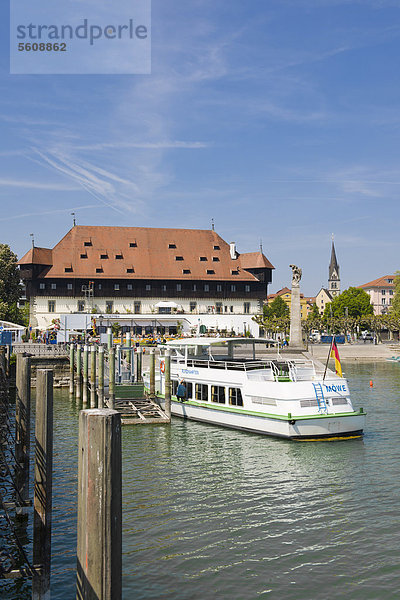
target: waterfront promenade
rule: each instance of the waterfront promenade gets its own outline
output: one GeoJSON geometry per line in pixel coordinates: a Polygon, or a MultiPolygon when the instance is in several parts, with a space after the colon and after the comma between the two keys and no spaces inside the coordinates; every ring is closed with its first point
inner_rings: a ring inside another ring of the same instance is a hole
{"type": "MultiPolygon", "coordinates": [[[[394,356],[400,356],[400,344],[396,342],[375,345],[368,342],[364,344],[364,343],[338,345],[339,355],[342,361],[362,361],[366,362],[377,361],[383,361],[394,356]]],[[[326,359],[329,351],[329,346],[325,344],[310,344],[308,348],[309,352],[316,358],[321,359],[326,359]]]]}

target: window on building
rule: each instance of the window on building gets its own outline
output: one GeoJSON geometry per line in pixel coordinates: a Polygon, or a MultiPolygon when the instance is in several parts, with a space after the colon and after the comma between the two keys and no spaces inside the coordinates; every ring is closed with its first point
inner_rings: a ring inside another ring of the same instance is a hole
{"type": "Polygon", "coordinates": [[[137,247],[137,243],[135,242],[130,242],[129,246],[132,248],[133,248],[137,247]]]}
{"type": "Polygon", "coordinates": [[[213,386],[215,385],[211,386],[211,401],[217,403],[224,404],[225,402],[225,387],[219,386],[213,386]]]}
{"type": "Polygon", "coordinates": [[[178,291],[182,291],[182,284],[178,283],[177,285],[176,283],[176,290],[178,291]]]}
{"type": "Polygon", "coordinates": [[[39,285],[39,289],[44,290],[45,288],[45,283],[40,283],[39,285]]]}
{"type": "Polygon", "coordinates": [[[166,292],[167,290],[167,286],[166,284],[162,284],[161,288],[163,292],[166,292]]]}
{"type": "Polygon", "coordinates": [[[389,290],[389,295],[392,296],[393,296],[394,293],[393,290],[389,290]]]}
{"type": "Polygon", "coordinates": [[[114,290],[119,290],[120,288],[120,284],[116,284],[118,283],[114,284],[114,290]]]}
{"type": "Polygon", "coordinates": [[[204,290],[205,292],[209,292],[209,284],[204,284],[204,290]]]}
{"type": "Polygon", "coordinates": [[[101,273],[103,272],[103,268],[101,267],[97,267],[96,269],[96,273],[101,273]]]}
{"type": "Polygon", "coordinates": [[[203,256],[200,256],[199,259],[202,263],[203,262],[207,261],[207,257],[203,256]]]}
{"type": "Polygon", "coordinates": [[[208,275],[215,274],[215,271],[212,269],[207,269],[207,271],[206,271],[208,275]]]}
{"type": "Polygon", "coordinates": [[[197,291],[197,284],[193,284],[192,289],[192,291],[197,291]]]}
{"type": "Polygon", "coordinates": [[[128,267],[126,270],[127,273],[134,273],[135,271],[133,265],[132,267],[128,267]]]}
{"type": "Polygon", "coordinates": [[[208,385],[204,384],[195,384],[195,399],[201,401],[208,401],[208,385]]]}
{"type": "Polygon", "coordinates": [[[48,303],[48,312],[50,313],[54,313],[55,311],[55,301],[53,300],[49,300],[48,303]]]}
{"type": "Polygon", "coordinates": [[[80,254],[80,258],[83,259],[87,259],[88,257],[88,256],[85,252],[84,254],[80,254]]]}
{"type": "Polygon", "coordinates": [[[230,312],[233,313],[234,309],[233,305],[231,305],[230,308],[230,312]]]}
{"type": "Polygon", "coordinates": [[[100,254],[100,259],[108,259],[108,254],[104,253],[105,254],[100,254]]]}
{"type": "Polygon", "coordinates": [[[217,314],[221,314],[223,311],[223,307],[222,302],[216,302],[216,312],[217,314]]]}
{"type": "Polygon", "coordinates": [[[64,270],[65,273],[69,273],[73,272],[73,270],[72,266],[70,267],[65,267],[64,270]]]}
{"type": "Polygon", "coordinates": [[[171,249],[176,249],[176,244],[174,243],[170,243],[169,245],[168,243],[168,248],[171,249]]]}
{"type": "Polygon", "coordinates": [[[131,284],[127,284],[127,290],[132,291],[133,287],[133,285],[131,284]]]}
{"type": "Polygon", "coordinates": [[[140,314],[141,312],[141,302],[139,301],[135,301],[134,304],[134,313],[136,314],[140,314]]]}
{"type": "Polygon", "coordinates": [[[51,283],[51,289],[54,290],[57,288],[57,284],[55,283],[51,283]]]}
{"type": "Polygon", "coordinates": [[[385,295],[386,294],[386,290],[381,290],[382,295],[385,295]]]}
{"type": "Polygon", "coordinates": [[[190,274],[191,272],[191,270],[189,269],[183,269],[183,274],[190,274]]]}
{"type": "Polygon", "coordinates": [[[219,262],[220,261],[219,257],[215,257],[215,256],[212,258],[213,262],[219,262]]]}
{"type": "Polygon", "coordinates": [[[243,406],[243,400],[240,388],[229,388],[229,404],[235,406],[243,406]]]}
{"type": "Polygon", "coordinates": [[[146,284],[146,289],[145,287],[146,291],[151,291],[151,284],[146,284]]]}
{"type": "Polygon", "coordinates": [[[196,302],[192,301],[191,300],[189,307],[190,305],[190,312],[194,312],[196,310],[197,304],[196,302]]]}
{"type": "Polygon", "coordinates": [[[336,289],[337,288],[337,284],[334,282],[332,282],[331,287],[332,289],[336,289]]]}
{"type": "Polygon", "coordinates": [[[237,270],[231,270],[231,274],[234,275],[239,275],[239,270],[235,269],[237,270]]]}
{"type": "Polygon", "coordinates": [[[392,303],[392,298],[389,298],[389,305],[393,304],[392,303]]]}
{"type": "Polygon", "coordinates": [[[85,247],[89,247],[92,246],[92,242],[89,240],[90,241],[85,241],[84,244],[85,247]]]}
{"type": "Polygon", "coordinates": [[[382,298],[382,305],[385,305],[386,303],[386,298],[382,298]]]}
{"type": "Polygon", "coordinates": [[[236,285],[232,284],[230,287],[231,292],[236,292],[236,285]]]}
{"type": "Polygon", "coordinates": [[[244,314],[249,314],[250,312],[250,302],[244,302],[244,314]]]}
{"type": "Polygon", "coordinates": [[[392,284],[393,283],[393,279],[389,279],[387,280],[389,284],[392,284]]]}
{"type": "Polygon", "coordinates": [[[79,300],[77,304],[78,313],[79,312],[84,312],[85,308],[85,302],[81,300],[79,300]]]}
{"type": "Polygon", "coordinates": [[[123,259],[123,255],[121,254],[116,254],[115,257],[116,260],[121,260],[123,259]]]}
{"type": "Polygon", "coordinates": [[[106,301],[106,313],[113,313],[113,301],[106,301]]]}
{"type": "Polygon", "coordinates": [[[67,283],[67,290],[72,290],[73,288],[73,287],[72,283],[67,283]]]}
{"type": "Polygon", "coordinates": [[[98,285],[98,290],[101,290],[102,289],[102,285],[100,282],[98,285]]]}
{"type": "Polygon", "coordinates": [[[218,245],[214,245],[213,248],[215,250],[220,250],[220,246],[218,245]]]}
{"type": "Polygon", "coordinates": [[[222,286],[221,284],[217,284],[216,289],[217,292],[222,292],[222,286]]]}
{"type": "Polygon", "coordinates": [[[175,256],[175,260],[178,261],[183,261],[184,259],[184,257],[182,256],[175,256]]]}
{"type": "Polygon", "coordinates": [[[245,292],[248,293],[250,292],[250,285],[245,285],[245,292]]]}

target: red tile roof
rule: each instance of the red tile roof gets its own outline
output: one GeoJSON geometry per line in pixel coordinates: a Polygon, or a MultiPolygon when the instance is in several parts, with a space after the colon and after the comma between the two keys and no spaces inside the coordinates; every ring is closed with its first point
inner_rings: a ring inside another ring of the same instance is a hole
{"type": "Polygon", "coordinates": [[[393,275],[387,275],[382,277],[381,277],[370,282],[362,285],[358,286],[360,288],[387,287],[394,287],[394,280],[395,276],[393,275]],[[392,280],[392,284],[388,282],[389,279],[392,280]]]}
{"type": "Polygon", "coordinates": [[[256,277],[249,273],[245,268],[274,268],[265,256],[260,252],[242,254],[236,259],[230,258],[230,246],[213,230],[147,228],[136,227],[74,226],[53,249],[32,249],[19,261],[19,265],[36,264],[51,264],[50,268],[40,276],[48,278],[68,278],[113,279],[117,278],[134,279],[199,279],[241,281],[256,281],[256,277]],[[44,262],[50,258],[51,262],[44,262]]]}

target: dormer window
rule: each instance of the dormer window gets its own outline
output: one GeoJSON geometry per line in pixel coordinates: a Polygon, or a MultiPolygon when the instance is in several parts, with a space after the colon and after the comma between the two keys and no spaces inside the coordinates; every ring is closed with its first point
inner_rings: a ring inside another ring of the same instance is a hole
{"type": "Polygon", "coordinates": [[[64,270],[65,273],[69,273],[73,272],[73,270],[72,266],[67,266],[69,267],[65,267],[64,270]]]}
{"type": "Polygon", "coordinates": [[[184,257],[182,256],[176,256],[175,259],[177,261],[183,261],[184,259],[184,257]]]}
{"type": "Polygon", "coordinates": [[[119,253],[120,254],[116,254],[115,257],[116,260],[121,260],[123,259],[123,255],[119,253]]]}
{"type": "Polygon", "coordinates": [[[80,258],[83,259],[87,259],[88,257],[89,256],[85,253],[81,253],[83,254],[80,254],[80,258]]]}
{"type": "Polygon", "coordinates": [[[220,261],[219,257],[214,257],[216,256],[212,257],[213,262],[218,262],[220,261]]]}
{"type": "Polygon", "coordinates": [[[239,275],[239,271],[237,270],[231,270],[231,274],[234,275],[239,275]]]}
{"type": "Polygon", "coordinates": [[[134,242],[130,242],[129,245],[129,247],[134,248],[138,247],[137,246],[137,242],[135,240],[134,242]]]}
{"type": "Polygon", "coordinates": [[[191,270],[189,269],[183,269],[183,274],[190,274],[191,272],[191,270]]]}
{"type": "Polygon", "coordinates": [[[108,255],[107,253],[104,253],[100,254],[100,260],[101,258],[103,260],[108,259],[108,255]]]}
{"type": "Polygon", "coordinates": [[[220,246],[218,245],[214,245],[213,248],[215,250],[220,250],[220,246]]]}
{"type": "Polygon", "coordinates": [[[215,271],[212,269],[207,269],[207,274],[210,275],[215,274],[215,271]]]}
{"type": "Polygon", "coordinates": [[[91,240],[87,240],[89,241],[84,241],[84,245],[85,247],[89,247],[93,245],[92,244],[91,240]]]}
{"type": "Polygon", "coordinates": [[[200,256],[199,258],[200,262],[203,262],[207,261],[207,257],[203,256],[200,256]]]}
{"type": "Polygon", "coordinates": [[[103,272],[103,268],[101,266],[96,268],[96,273],[101,273],[103,272]]]}
{"type": "Polygon", "coordinates": [[[172,243],[170,243],[169,245],[168,243],[168,248],[171,249],[176,249],[176,244],[172,243]]]}
{"type": "Polygon", "coordinates": [[[133,265],[132,267],[128,267],[126,270],[127,273],[134,273],[135,271],[133,265]]]}

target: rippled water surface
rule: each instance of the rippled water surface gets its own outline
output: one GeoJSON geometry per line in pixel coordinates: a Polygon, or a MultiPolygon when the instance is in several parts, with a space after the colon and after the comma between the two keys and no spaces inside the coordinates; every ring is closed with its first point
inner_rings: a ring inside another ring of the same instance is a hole
{"type": "MultiPolygon", "coordinates": [[[[306,599],[387,599],[400,597],[399,528],[400,464],[400,365],[388,363],[366,364],[348,363],[345,367],[354,403],[369,411],[364,439],[344,442],[292,442],[175,419],[172,426],[123,427],[123,599],[162,599],[177,600],[213,598],[235,600],[263,598],[306,599]]],[[[77,411],[65,392],[57,392],[56,397],[52,598],[63,600],[74,597],[75,572],[77,453],[77,411]]],[[[24,598],[9,591],[7,598],[24,598]]]]}

